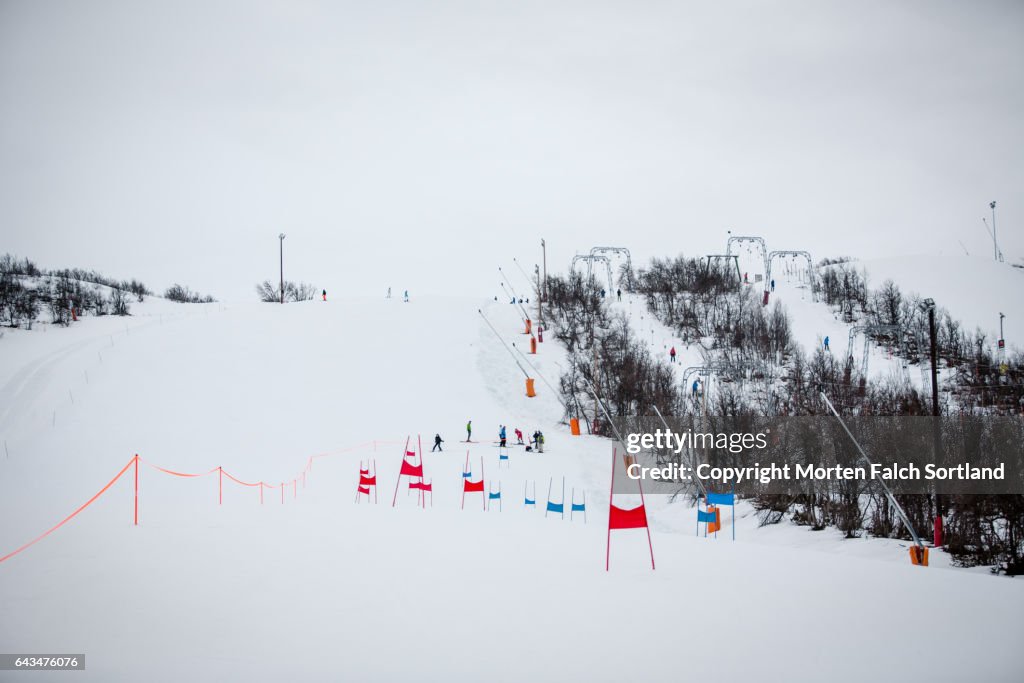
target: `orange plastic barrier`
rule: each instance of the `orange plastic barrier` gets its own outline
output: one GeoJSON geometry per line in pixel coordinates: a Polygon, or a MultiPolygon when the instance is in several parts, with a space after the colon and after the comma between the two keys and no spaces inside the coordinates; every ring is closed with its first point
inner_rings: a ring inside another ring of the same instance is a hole
{"type": "Polygon", "coordinates": [[[526,319],[525,322],[525,330],[524,334],[531,334],[532,326],[532,322],[530,319],[526,319]]]}
{"type": "Polygon", "coordinates": [[[910,547],[909,550],[910,557],[913,565],[918,566],[928,566],[929,549],[925,547],[919,547],[915,545],[910,547]]]}
{"type": "Polygon", "coordinates": [[[581,432],[578,418],[570,418],[570,428],[572,435],[576,436],[580,436],[581,432]]]}
{"type": "Polygon", "coordinates": [[[526,378],[526,393],[527,397],[534,397],[536,396],[534,384],[534,378],[526,378]]]}
{"type": "Polygon", "coordinates": [[[537,352],[537,341],[535,337],[531,336],[530,345],[530,353],[532,354],[536,354],[537,352]]]}

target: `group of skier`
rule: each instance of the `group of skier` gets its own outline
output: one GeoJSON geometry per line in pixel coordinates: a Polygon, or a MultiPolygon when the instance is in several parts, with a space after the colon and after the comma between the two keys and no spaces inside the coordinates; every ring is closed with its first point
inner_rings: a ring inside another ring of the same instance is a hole
{"type": "MultiPolygon", "coordinates": [[[[543,434],[539,429],[534,432],[531,439],[528,443],[524,441],[524,433],[518,427],[513,430],[516,440],[516,445],[525,445],[527,451],[543,452],[544,438],[543,434]]],[[[508,443],[508,437],[506,425],[499,425],[498,436],[498,443],[500,447],[507,447],[508,443]]],[[[439,451],[443,452],[442,445],[444,441],[438,432],[434,438],[434,444],[431,452],[439,451]]],[[[466,443],[472,443],[472,419],[466,422],[466,443]]]]}

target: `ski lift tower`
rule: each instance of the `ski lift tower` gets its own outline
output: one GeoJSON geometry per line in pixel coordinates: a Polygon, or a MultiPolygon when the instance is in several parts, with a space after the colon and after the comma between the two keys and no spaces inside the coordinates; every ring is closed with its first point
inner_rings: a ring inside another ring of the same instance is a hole
{"type": "Polygon", "coordinates": [[[768,287],[769,261],[768,254],[764,239],[758,236],[729,236],[727,243],[727,255],[733,254],[733,246],[739,247],[745,244],[750,248],[753,248],[760,252],[765,279],[763,284],[764,288],[763,304],[767,306],[769,291],[768,287]]]}
{"type": "Polygon", "coordinates": [[[802,258],[806,260],[807,266],[808,277],[812,286],[812,297],[814,292],[813,285],[814,279],[813,263],[812,258],[809,252],[800,250],[776,250],[770,252],[768,256],[768,263],[767,282],[770,284],[772,277],[772,266],[776,258],[792,257],[790,258],[802,258]]]}
{"type": "MultiPolygon", "coordinates": [[[[610,257],[610,255],[616,254],[625,258],[627,273],[632,274],[632,269],[631,254],[628,248],[622,247],[607,247],[599,246],[591,248],[590,253],[591,257],[599,256],[610,257]]],[[[632,287],[632,281],[628,285],[632,287]]]]}

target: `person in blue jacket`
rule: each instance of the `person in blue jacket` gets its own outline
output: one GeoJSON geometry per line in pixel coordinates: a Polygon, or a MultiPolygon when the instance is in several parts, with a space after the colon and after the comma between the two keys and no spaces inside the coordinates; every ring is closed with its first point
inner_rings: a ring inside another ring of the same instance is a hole
{"type": "Polygon", "coordinates": [[[500,425],[499,436],[499,443],[500,447],[506,447],[507,443],[507,438],[506,429],[504,425],[500,425]]]}
{"type": "Polygon", "coordinates": [[[824,349],[825,351],[829,351],[829,344],[830,340],[828,336],[827,335],[824,339],[824,349]]]}

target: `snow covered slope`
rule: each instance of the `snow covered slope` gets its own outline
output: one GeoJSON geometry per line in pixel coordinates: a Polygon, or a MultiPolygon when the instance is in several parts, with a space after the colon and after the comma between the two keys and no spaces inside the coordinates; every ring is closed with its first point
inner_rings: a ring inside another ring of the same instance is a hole
{"type": "MultiPolygon", "coordinates": [[[[0,556],[33,538],[93,495],[139,452],[139,527],[133,527],[132,470],[73,521],[0,566],[0,651],[87,653],[87,681],[274,680],[631,680],[639,677],[792,680],[1017,680],[1024,658],[1016,644],[1024,612],[1024,584],[979,573],[909,566],[905,550],[893,541],[838,541],[834,535],[785,526],[758,532],[749,510],[742,507],[737,543],[693,537],[693,509],[649,498],[657,571],[650,571],[643,532],[617,531],[612,538],[612,572],[603,571],[610,453],[606,440],[568,435],[552,392],[538,379],[538,398],[525,398],[522,375],[476,311],[480,306],[509,342],[525,340],[515,307],[467,298],[436,298],[411,301],[358,299],[296,304],[177,307],[156,300],[137,306],[131,319],[88,319],[67,330],[9,331],[0,342],[0,429],[8,451],[0,456],[0,556]],[[434,506],[419,510],[404,488],[390,507],[405,437],[422,433],[426,451],[436,431],[445,439],[443,454],[426,453],[426,472],[435,489],[434,506]],[[509,469],[500,468],[494,441],[499,424],[546,432],[546,454],[513,449],[509,469]],[[475,474],[483,457],[487,481],[502,492],[501,510],[483,511],[478,493],[460,510],[461,474],[467,447],[475,474]],[[587,495],[587,522],[543,516],[549,477],[560,500],[563,475],[567,494],[587,495]],[[359,462],[375,457],[380,477],[380,505],[353,504],[359,462]],[[242,480],[283,487],[260,491],[225,482],[220,506],[217,474],[187,479],[151,469],[147,461],[186,474],[222,467],[242,480]],[[979,656],[930,660],[935,643],[949,643],[979,656]],[[523,508],[524,483],[535,482],[539,509],[523,508]],[[473,419],[475,444],[462,444],[466,419],[473,419]],[[303,486],[297,475],[318,454],[303,486]]],[[[548,337],[533,360],[544,377],[556,381],[563,351],[548,337]]],[[[4,674],[4,680],[66,680],[67,674],[4,674]]]]}

